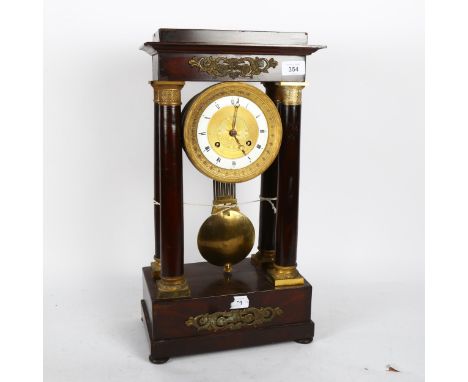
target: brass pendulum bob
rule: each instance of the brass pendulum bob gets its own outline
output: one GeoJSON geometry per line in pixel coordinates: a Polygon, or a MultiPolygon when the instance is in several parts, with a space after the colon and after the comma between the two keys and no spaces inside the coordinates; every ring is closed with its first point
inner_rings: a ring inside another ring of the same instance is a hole
{"type": "Polygon", "coordinates": [[[255,236],[255,231],[253,225],[247,216],[241,213],[237,204],[235,192],[235,183],[224,183],[213,181],[213,187],[214,199],[211,217],[207,218],[200,228],[197,240],[199,250],[204,259],[210,263],[219,266],[224,266],[224,272],[229,275],[232,271],[232,266],[241,261],[249,254],[254,244],[255,236]]]}

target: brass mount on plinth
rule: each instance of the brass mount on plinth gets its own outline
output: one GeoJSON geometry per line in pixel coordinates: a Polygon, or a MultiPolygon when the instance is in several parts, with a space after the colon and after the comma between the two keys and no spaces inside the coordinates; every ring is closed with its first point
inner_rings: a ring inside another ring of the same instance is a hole
{"type": "Polygon", "coordinates": [[[248,327],[256,327],[271,321],[276,317],[284,313],[280,307],[262,307],[258,308],[254,307],[220,312],[202,314],[194,317],[191,317],[185,322],[186,326],[194,326],[198,331],[205,330],[214,332],[226,330],[236,330],[248,327]]]}
{"type": "Polygon", "coordinates": [[[304,279],[297,270],[296,266],[281,266],[274,264],[272,267],[267,268],[266,275],[268,280],[276,287],[303,285],[304,283],[304,279]]]}
{"type": "Polygon", "coordinates": [[[176,277],[164,277],[157,281],[157,297],[161,299],[177,298],[182,297],[190,297],[190,290],[186,280],[184,276],[178,276],[176,277]]]}

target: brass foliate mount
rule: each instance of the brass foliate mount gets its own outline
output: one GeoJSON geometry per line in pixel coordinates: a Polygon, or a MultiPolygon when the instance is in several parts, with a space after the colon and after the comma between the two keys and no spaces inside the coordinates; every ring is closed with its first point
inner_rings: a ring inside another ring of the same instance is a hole
{"type": "Polygon", "coordinates": [[[154,102],[160,105],[169,106],[177,106],[181,105],[181,90],[185,83],[184,81],[150,81],[149,83],[151,84],[154,90],[154,102]]]}
{"type": "Polygon", "coordinates": [[[266,276],[269,281],[276,287],[296,286],[304,284],[304,279],[297,270],[296,266],[281,266],[274,264],[266,269],[266,276]]]}
{"type": "Polygon", "coordinates": [[[271,321],[275,318],[283,314],[283,310],[278,307],[262,307],[258,308],[254,307],[220,312],[202,314],[194,317],[192,316],[188,318],[185,323],[188,327],[192,326],[199,331],[204,330],[214,332],[228,330],[236,330],[248,327],[255,327],[260,326],[267,322],[271,321]]]}
{"type": "Polygon", "coordinates": [[[279,64],[274,58],[248,57],[243,57],[237,58],[233,57],[207,56],[200,57],[194,56],[188,62],[189,65],[214,77],[225,77],[229,76],[231,79],[242,78],[251,78],[262,73],[268,73],[269,68],[274,68],[279,64]]]}

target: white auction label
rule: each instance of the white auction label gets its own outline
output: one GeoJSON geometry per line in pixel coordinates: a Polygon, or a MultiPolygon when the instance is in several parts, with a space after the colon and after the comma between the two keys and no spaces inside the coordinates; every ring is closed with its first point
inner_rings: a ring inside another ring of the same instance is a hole
{"type": "Polygon", "coordinates": [[[282,63],[282,75],[284,76],[301,75],[305,75],[305,62],[303,61],[286,61],[282,63]]]}
{"type": "Polygon", "coordinates": [[[234,300],[231,304],[230,309],[237,309],[248,308],[249,306],[249,301],[248,297],[244,295],[245,296],[234,296],[234,300]]]}

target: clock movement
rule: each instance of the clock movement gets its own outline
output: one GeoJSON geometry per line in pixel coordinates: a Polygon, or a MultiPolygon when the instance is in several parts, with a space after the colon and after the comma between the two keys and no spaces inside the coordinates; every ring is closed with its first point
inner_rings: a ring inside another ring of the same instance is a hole
{"type": "Polygon", "coordinates": [[[309,343],[313,340],[314,324],[310,319],[312,287],[298,272],[297,263],[301,96],[305,83],[306,57],[325,46],[307,45],[307,33],[171,29],[159,29],[152,40],[141,48],[152,56],[155,124],[154,137],[154,184],[155,252],[152,265],[143,268],[144,291],[141,308],[150,346],[150,360],[154,363],[165,363],[170,357],[292,340],[301,343],[309,343]],[[196,239],[199,251],[206,262],[184,264],[183,178],[182,169],[183,151],[198,171],[213,182],[213,196],[211,210],[201,227],[196,239]],[[249,258],[255,242],[255,227],[242,211],[236,197],[236,184],[248,181],[261,175],[259,209],[258,250],[249,258]],[[182,110],[181,91],[186,81],[216,82],[193,96],[182,110]],[[265,92],[251,83],[263,84],[265,92]]]}

